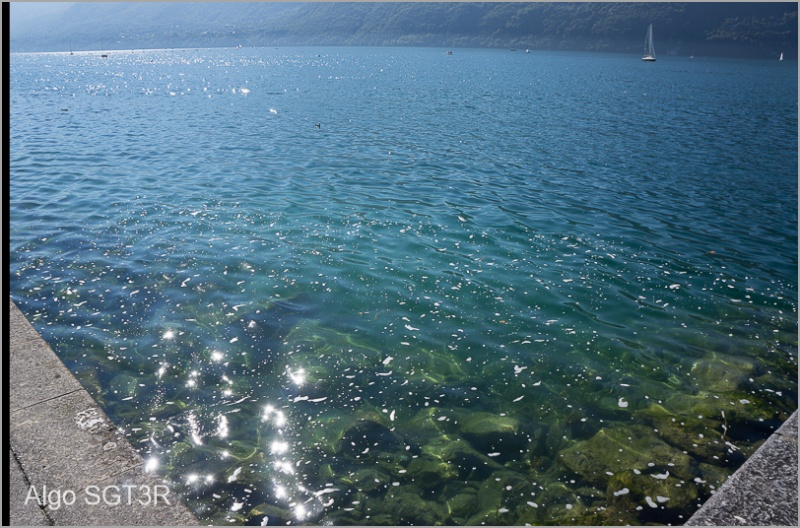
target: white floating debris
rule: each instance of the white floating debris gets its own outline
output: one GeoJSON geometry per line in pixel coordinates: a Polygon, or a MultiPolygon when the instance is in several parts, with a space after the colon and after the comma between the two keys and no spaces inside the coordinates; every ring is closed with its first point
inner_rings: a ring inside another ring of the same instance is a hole
{"type": "Polygon", "coordinates": [[[227,482],[229,483],[233,482],[237,480],[238,476],[241,472],[242,468],[240,467],[235,470],[234,471],[232,475],[228,477],[227,482]]]}
{"type": "Polygon", "coordinates": [[[669,472],[667,471],[663,474],[652,474],[651,476],[656,479],[663,480],[669,477],[669,472]]]}
{"type": "Polygon", "coordinates": [[[468,220],[463,217],[459,215],[458,218],[461,222],[468,222],[466,221],[468,220]]]}
{"type": "Polygon", "coordinates": [[[486,454],[488,455],[486,456],[490,457],[495,457],[500,455],[502,453],[498,452],[494,452],[486,454]]]}
{"type": "Polygon", "coordinates": [[[242,503],[234,501],[234,503],[231,507],[230,510],[236,512],[234,511],[239,511],[244,505],[243,501],[242,503]]]}
{"type": "Polygon", "coordinates": [[[417,331],[420,329],[418,328],[413,327],[410,325],[406,324],[405,327],[407,330],[412,331],[417,331]]]}
{"type": "Polygon", "coordinates": [[[395,410],[392,410],[389,416],[390,417],[390,421],[394,421],[395,419],[395,410]]]}
{"type": "Polygon", "coordinates": [[[393,359],[393,357],[391,356],[387,356],[387,358],[382,361],[383,366],[384,365],[388,365],[393,359]]]}
{"type": "Polygon", "coordinates": [[[652,499],[650,496],[646,496],[645,499],[648,505],[652,508],[657,508],[658,506],[652,499]]]}
{"type": "Polygon", "coordinates": [[[521,396],[513,400],[513,402],[517,402],[523,399],[524,398],[524,394],[523,396],[521,396]]]}
{"type": "Polygon", "coordinates": [[[675,290],[676,289],[680,288],[680,284],[676,284],[678,283],[669,285],[669,289],[675,290]]]}
{"type": "Polygon", "coordinates": [[[629,404],[628,402],[624,400],[625,399],[621,397],[618,401],[618,406],[622,408],[627,408],[629,404]]]}
{"type": "Polygon", "coordinates": [[[332,493],[339,491],[339,488],[325,488],[325,489],[315,492],[314,491],[314,495],[318,497],[325,494],[332,493]]]}
{"type": "Polygon", "coordinates": [[[614,496],[621,496],[630,493],[630,490],[627,488],[622,488],[621,490],[614,492],[613,493],[614,496]]]}
{"type": "Polygon", "coordinates": [[[538,508],[538,504],[534,502],[530,501],[528,501],[527,504],[532,507],[534,508],[538,508]]]}
{"type": "Polygon", "coordinates": [[[657,496],[656,499],[658,503],[663,503],[669,501],[669,498],[667,497],[661,496],[657,496]]]}

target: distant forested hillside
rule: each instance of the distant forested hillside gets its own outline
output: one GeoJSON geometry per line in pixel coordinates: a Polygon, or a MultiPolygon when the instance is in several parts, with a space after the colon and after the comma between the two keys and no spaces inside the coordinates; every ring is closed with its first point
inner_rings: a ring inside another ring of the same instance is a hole
{"type": "Polygon", "coordinates": [[[775,57],[782,51],[789,57],[797,56],[798,40],[797,4],[792,2],[716,3],[265,3],[90,3],[64,4],[50,11],[12,3],[9,41],[12,52],[183,47],[320,45],[399,45],[456,47],[514,47],[519,48],[640,52],[648,23],[653,23],[658,54],[700,54],[775,57]]]}

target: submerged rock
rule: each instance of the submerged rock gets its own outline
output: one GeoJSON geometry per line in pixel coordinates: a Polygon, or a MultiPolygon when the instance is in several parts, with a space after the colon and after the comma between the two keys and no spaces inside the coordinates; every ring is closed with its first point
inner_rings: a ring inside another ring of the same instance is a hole
{"type": "Polygon", "coordinates": [[[138,388],[139,381],[134,377],[127,374],[120,374],[112,379],[108,387],[108,393],[113,394],[113,398],[118,400],[127,397],[131,397],[136,395],[138,388]]]}
{"type": "Polygon", "coordinates": [[[341,483],[352,486],[360,492],[370,493],[379,490],[385,489],[390,485],[391,477],[388,473],[379,469],[370,467],[359,469],[340,479],[341,483]]]}
{"type": "Polygon", "coordinates": [[[414,484],[424,489],[429,490],[438,488],[449,481],[458,477],[459,471],[458,465],[441,459],[435,456],[422,454],[412,460],[408,467],[407,474],[414,484]]]}
{"type": "Polygon", "coordinates": [[[459,478],[466,479],[480,479],[502,467],[499,462],[479,452],[463,439],[446,436],[442,436],[425,445],[422,449],[422,453],[456,466],[459,478]]]}
{"type": "Polygon", "coordinates": [[[755,370],[755,365],[751,360],[732,356],[720,356],[712,353],[711,357],[698,360],[692,365],[690,373],[695,380],[697,386],[712,393],[727,393],[737,391],[747,379],[755,370]]]}
{"type": "Polygon", "coordinates": [[[343,433],[340,444],[340,449],[342,453],[349,455],[358,457],[367,455],[372,451],[398,451],[404,449],[404,444],[400,436],[395,433],[376,421],[365,419],[360,419],[348,427],[343,433]]]}
{"type": "Polygon", "coordinates": [[[501,461],[521,458],[529,440],[527,436],[520,431],[520,425],[518,420],[511,417],[498,415],[486,412],[477,412],[475,413],[465,413],[459,416],[459,433],[480,451],[501,461]]]}
{"type": "Polygon", "coordinates": [[[424,490],[410,484],[405,486],[392,488],[385,496],[386,509],[391,512],[392,525],[414,525],[433,526],[443,524],[448,515],[445,507],[437,502],[423,499],[424,490]]]}
{"type": "Polygon", "coordinates": [[[563,465],[579,475],[588,482],[603,483],[610,479],[608,473],[615,474],[619,472],[638,470],[644,474],[661,473],[667,472],[687,478],[692,477],[691,460],[688,455],[662,441],[652,429],[642,426],[625,427],[621,426],[601,430],[590,439],[574,444],[561,452],[560,459],[563,465]]]}
{"type": "Polygon", "coordinates": [[[411,446],[413,451],[419,451],[422,446],[432,442],[449,432],[445,428],[449,428],[449,423],[438,419],[444,415],[443,411],[435,407],[426,407],[417,412],[412,419],[398,425],[396,429],[411,446]]]}

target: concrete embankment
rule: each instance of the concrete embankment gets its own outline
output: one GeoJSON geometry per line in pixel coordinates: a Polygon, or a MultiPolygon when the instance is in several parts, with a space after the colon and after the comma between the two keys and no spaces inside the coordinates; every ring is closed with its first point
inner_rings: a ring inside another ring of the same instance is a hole
{"type": "Polygon", "coordinates": [[[798,410],[749,458],[689,520],[685,525],[694,526],[798,526],[798,410]]]}
{"type": "Polygon", "coordinates": [[[9,300],[10,371],[9,375],[10,439],[9,447],[10,501],[8,505],[11,525],[199,525],[198,521],[161,479],[145,470],[144,461],[97,404],[29,323],[13,302],[9,300]]]}

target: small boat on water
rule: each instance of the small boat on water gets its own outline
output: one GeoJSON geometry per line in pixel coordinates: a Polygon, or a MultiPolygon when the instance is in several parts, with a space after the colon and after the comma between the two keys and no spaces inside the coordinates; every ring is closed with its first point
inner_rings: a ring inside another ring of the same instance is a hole
{"type": "Polygon", "coordinates": [[[784,59],[784,54],[782,51],[780,54],[779,61],[783,61],[784,59]]]}
{"type": "Polygon", "coordinates": [[[654,25],[650,24],[646,36],[644,50],[644,54],[641,60],[648,62],[655,62],[656,58],[654,50],[653,41],[653,26],[654,25]]]}

